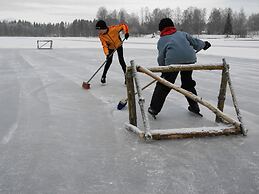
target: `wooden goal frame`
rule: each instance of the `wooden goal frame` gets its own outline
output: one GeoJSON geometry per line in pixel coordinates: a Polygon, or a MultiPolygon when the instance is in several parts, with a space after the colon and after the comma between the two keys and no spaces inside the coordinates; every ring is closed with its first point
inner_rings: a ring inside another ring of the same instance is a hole
{"type": "Polygon", "coordinates": [[[221,64],[207,64],[175,65],[146,68],[142,66],[135,65],[134,60],[130,61],[131,66],[127,67],[126,77],[128,101],[129,123],[124,124],[126,129],[135,133],[141,138],[147,139],[173,139],[195,137],[240,134],[247,135],[247,129],[244,127],[242,119],[230,77],[229,70],[229,65],[227,64],[225,58],[221,64]],[[145,110],[145,103],[139,83],[138,72],[144,73],[159,82],[174,90],[206,107],[216,115],[215,122],[220,124],[216,127],[189,128],[171,129],[150,129],[150,126],[147,114],[145,110]],[[200,97],[193,94],[186,90],[171,83],[155,74],[155,72],[191,71],[189,70],[221,70],[222,72],[217,108],[200,97]],[[228,84],[231,93],[233,104],[237,115],[238,121],[232,118],[224,113],[223,112],[226,95],[226,90],[228,84]],[[135,86],[136,88],[136,93],[138,97],[138,104],[139,102],[143,123],[144,131],[137,127],[136,103],[135,96],[135,86]]]}
{"type": "Polygon", "coordinates": [[[53,45],[53,40],[37,40],[37,49],[52,49],[53,45]]]}

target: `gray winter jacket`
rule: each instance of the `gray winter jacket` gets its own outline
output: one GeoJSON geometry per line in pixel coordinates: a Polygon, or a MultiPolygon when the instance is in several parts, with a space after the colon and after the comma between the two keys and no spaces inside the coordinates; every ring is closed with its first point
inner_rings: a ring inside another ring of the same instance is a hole
{"type": "Polygon", "coordinates": [[[204,48],[205,44],[202,40],[193,37],[189,34],[185,32],[178,31],[172,34],[168,35],[167,35],[160,37],[160,38],[157,44],[157,48],[159,52],[157,60],[160,67],[161,66],[166,66],[172,64],[191,64],[195,63],[197,59],[196,56],[196,52],[194,51],[199,51],[204,48]]]}

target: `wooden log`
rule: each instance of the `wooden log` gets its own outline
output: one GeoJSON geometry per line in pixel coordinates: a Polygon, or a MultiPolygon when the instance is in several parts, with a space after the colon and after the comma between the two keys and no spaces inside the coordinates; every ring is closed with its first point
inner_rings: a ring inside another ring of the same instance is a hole
{"type": "Polygon", "coordinates": [[[138,100],[141,112],[143,122],[145,134],[146,137],[152,139],[152,136],[150,134],[150,126],[147,114],[145,110],[145,100],[143,96],[142,95],[142,91],[140,87],[139,79],[137,73],[136,66],[133,59],[129,62],[131,63],[133,77],[135,81],[136,88],[138,97],[138,100]]]}
{"type": "MultiPolygon", "coordinates": [[[[227,79],[227,72],[228,66],[223,60],[223,67],[221,81],[219,94],[218,99],[218,104],[217,106],[219,110],[223,112],[224,106],[226,95],[227,79]]],[[[223,122],[221,118],[216,115],[216,117],[215,121],[218,122],[223,122]]]]}
{"type": "MultiPolygon", "coordinates": [[[[240,123],[240,128],[243,135],[246,136],[248,131],[244,126],[242,119],[241,113],[239,108],[235,93],[232,83],[230,76],[229,70],[227,67],[227,80],[230,90],[232,98],[233,103],[238,119],[240,123]]],[[[223,62],[226,64],[225,58],[224,60],[223,58],[223,62]]]]}
{"type": "Polygon", "coordinates": [[[141,130],[137,127],[131,124],[126,123],[125,126],[126,129],[138,135],[140,138],[144,138],[145,134],[144,131],[141,130]]]}
{"type": "Polygon", "coordinates": [[[240,134],[240,130],[235,127],[236,126],[230,125],[232,126],[223,126],[213,127],[193,128],[189,128],[169,129],[165,129],[151,130],[151,134],[153,139],[155,140],[168,139],[176,139],[189,138],[200,137],[211,136],[230,135],[235,135],[240,134]]]}
{"type": "Polygon", "coordinates": [[[153,73],[149,70],[148,69],[141,66],[137,66],[137,68],[139,71],[144,73],[155,79],[161,83],[174,90],[184,95],[201,104],[209,109],[216,114],[216,115],[224,120],[229,123],[234,125],[236,128],[240,130],[240,122],[236,121],[225,114],[217,108],[212,105],[209,103],[203,100],[199,97],[190,92],[179,87],[174,84],[173,84],[162,78],[153,73]]]}
{"type": "Polygon", "coordinates": [[[137,126],[137,120],[136,109],[135,96],[134,85],[132,73],[132,69],[131,67],[127,67],[126,77],[127,89],[128,103],[129,119],[129,123],[135,126],[137,126]]]}
{"type": "MultiPolygon", "coordinates": [[[[227,126],[225,125],[221,125],[223,126],[212,127],[192,128],[188,128],[168,129],[156,129],[150,130],[151,135],[153,140],[174,139],[192,138],[197,137],[208,137],[212,136],[229,135],[236,135],[240,134],[240,130],[236,128],[236,127],[232,125],[227,126]]],[[[133,132],[134,133],[142,139],[145,139],[145,133],[137,127],[133,125],[126,123],[125,124],[125,128],[129,131],[133,132]]]]}
{"type": "Polygon", "coordinates": [[[152,72],[165,72],[182,71],[199,70],[222,70],[224,69],[223,64],[217,64],[205,65],[199,64],[201,65],[191,64],[179,65],[175,64],[177,65],[162,66],[147,68],[152,72]]]}

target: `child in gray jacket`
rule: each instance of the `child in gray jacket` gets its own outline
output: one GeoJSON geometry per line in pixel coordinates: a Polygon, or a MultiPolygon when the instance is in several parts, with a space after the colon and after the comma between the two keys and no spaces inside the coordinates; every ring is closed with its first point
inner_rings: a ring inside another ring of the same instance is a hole
{"type": "MultiPolygon", "coordinates": [[[[160,38],[157,44],[158,53],[158,57],[157,59],[159,66],[165,66],[175,64],[194,64],[197,60],[196,53],[202,49],[206,50],[212,45],[208,42],[193,37],[189,34],[185,32],[177,31],[172,20],[169,18],[165,18],[160,21],[159,26],[160,38]]],[[[165,100],[171,89],[161,83],[157,82],[151,101],[148,111],[151,115],[155,117],[161,110],[165,101],[165,100]]],[[[191,92],[197,96],[197,93],[195,88],[196,82],[192,78],[192,71],[181,71],[181,87],[186,90],[191,92]]],[[[187,97],[186,98],[189,104],[188,110],[201,116],[199,107],[198,103],[187,97]]],[[[179,72],[170,72],[168,73],[162,73],[161,77],[172,83],[174,83],[176,79],[179,72]]]]}

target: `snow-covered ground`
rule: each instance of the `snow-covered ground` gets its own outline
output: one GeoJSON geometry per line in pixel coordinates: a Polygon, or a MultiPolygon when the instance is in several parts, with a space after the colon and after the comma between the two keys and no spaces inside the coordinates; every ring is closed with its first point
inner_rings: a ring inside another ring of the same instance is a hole
{"type": "MultiPolygon", "coordinates": [[[[128,122],[128,115],[127,108],[121,111],[116,109],[118,102],[127,95],[122,72],[116,56],[107,76],[108,85],[101,87],[100,80],[101,72],[92,80],[90,90],[82,90],[81,85],[83,80],[88,80],[95,71],[105,60],[98,38],[57,38],[0,37],[0,193],[60,193],[65,194],[80,193],[146,193],[150,194],[165,193],[200,193],[230,194],[237,193],[259,193],[259,134],[258,130],[259,118],[259,105],[258,101],[259,91],[259,72],[258,68],[259,60],[259,41],[255,39],[213,39],[206,37],[212,44],[210,50],[198,52],[198,63],[205,64],[221,63],[223,56],[230,65],[230,71],[245,126],[249,131],[247,137],[239,136],[226,136],[203,138],[155,141],[148,143],[142,141],[133,134],[125,130],[124,123],[128,122]],[[36,50],[36,40],[53,39],[53,50],[36,50]]],[[[204,118],[197,117],[187,111],[187,102],[183,96],[172,91],[156,121],[150,119],[151,128],[181,128],[215,126],[214,115],[207,108],[201,107],[204,118]]],[[[147,67],[157,66],[156,59],[157,54],[156,47],[157,38],[135,38],[131,37],[124,43],[124,51],[125,59],[128,65],[130,60],[134,60],[138,64],[147,67]]],[[[197,89],[199,96],[213,104],[217,104],[221,72],[215,71],[194,71],[194,78],[197,83],[197,89]]],[[[236,118],[230,95],[228,91],[224,112],[236,118]]],[[[152,85],[143,92],[147,108],[155,85],[152,85]]],[[[142,86],[152,80],[140,74],[140,78],[142,86]]],[[[142,126],[140,114],[138,112],[138,125],[142,126]]],[[[176,84],[180,84],[179,77],[176,84]]]]}

